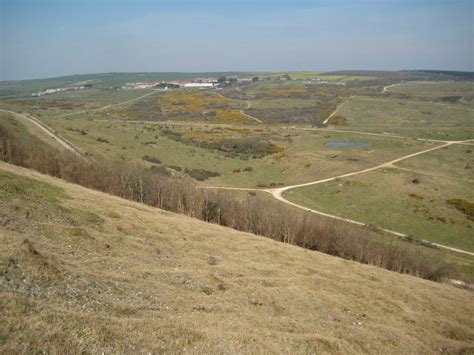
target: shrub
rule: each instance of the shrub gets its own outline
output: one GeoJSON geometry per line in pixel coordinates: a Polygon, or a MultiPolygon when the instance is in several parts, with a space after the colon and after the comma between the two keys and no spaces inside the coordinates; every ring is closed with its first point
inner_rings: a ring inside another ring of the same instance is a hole
{"type": "Polygon", "coordinates": [[[453,206],[460,211],[466,215],[468,219],[473,220],[474,220],[474,203],[471,202],[466,200],[457,198],[455,198],[447,200],[447,203],[453,206]]]}
{"type": "Polygon", "coordinates": [[[186,168],[184,173],[186,173],[194,179],[199,181],[203,181],[208,179],[212,177],[215,177],[220,176],[220,173],[216,172],[209,171],[204,169],[192,169],[190,170],[186,168]]]}
{"type": "Polygon", "coordinates": [[[108,143],[110,142],[106,139],[101,137],[98,137],[97,140],[99,142],[104,143],[108,143]]]}
{"type": "Polygon", "coordinates": [[[347,123],[347,118],[341,115],[336,115],[332,117],[331,117],[329,121],[330,124],[335,125],[346,125],[347,123]]]}
{"type": "Polygon", "coordinates": [[[458,103],[462,98],[462,96],[444,96],[439,98],[439,101],[443,102],[452,103],[458,103]]]}
{"type": "Polygon", "coordinates": [[[278,146],[273,143],[268,141],[262,140],[256,137],[246,137],[242,138],[228,139],[223,139],[216,142],[210,144],[212,148],[220,150],[225,152],[229,152],[233,153],[253,156],[257,158],[260,158],[266,155],[277,153],[283,151],[283,148],[278,146]]]}
{"type": "Polygon", "coordinates": [[[155,157],[147,156],[149,155],[144,155],[142,159],[145,161],[146,161],[157,164],[161,164],[161,160],[155,157]]]}

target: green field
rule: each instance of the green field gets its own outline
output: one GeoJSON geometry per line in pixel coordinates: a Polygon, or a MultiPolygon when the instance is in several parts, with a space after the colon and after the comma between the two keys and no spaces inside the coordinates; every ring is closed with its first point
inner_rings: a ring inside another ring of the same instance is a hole
{"type": "Polygon", "coordinates": [[[410,96],[432,98],[439,98],[449,96],[467,96],[472,97],[474,94],[474,82],[462,82],[448,81],[446,82],[408,82],[394,86],[388,89],[390,92],[401,93],[410,96]]]}
{"type": "Polygon", "coordinates": [[[424,174],[442,177],[453,180],[462,180],[474,184],[474,145],[453,145],[448,147],[402,161],[396,164],[398,167],[415,171],[419,171],[424,174]]]}
{"type": "Polygon", "coordinates": [[[354,97],[339,110],[338,114],[346,117],[347,121],[343,128],[358,131],[362,131],[382,133],[386,132],[411,137],[446,140],[465,140],[474,138],[474,111],[461,106],[453,107],[438,103],[418,101],[361,97],[354,97]]]}
{"type": "Polygon", "coordinates": [[[474,251],[474,241],[472,237],[472,229],[474,225],[474,221],[453,206],[447,203],[448,199],[461,198],[474,202],[474,195],[471,183],[459,180],[451,180],[441,177],[410,172],[393,169],[382,169],[352,177],[336,180],[322,184],[291,190],[284,195],[292,201],[314,209],[404,233],[423,239],[467,250],[474,251]],[[418,179],[419,183],[413,183],[413,179],[418,179]]]}
{"type": "Polygon", "coordinates": [[[302,80],[314,79],[318,79],[326,81],[335,81],[366,80],[373,80],[377,78],[373,76],[363,76],[331,75],[325,74],[321,72],[315,71],[292,71],[288,72],[258,72],[253,74],[263,78],[278,78],[287,75],[289,75],[291,79],[302,80]]]}

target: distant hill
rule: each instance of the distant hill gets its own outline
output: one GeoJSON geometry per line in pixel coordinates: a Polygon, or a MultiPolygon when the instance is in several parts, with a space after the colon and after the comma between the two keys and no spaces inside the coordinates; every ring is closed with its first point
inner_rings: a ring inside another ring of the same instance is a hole
{"type": "Polygon", "coordinates": [[[449,71],[435,70],[413,70],[391,71],[382,71],[360,70],[342,70],[340,71],[333,71],[322,73],[325,75],[336,75],[359,76],[374,76],[381,79],[402,80],[474,80],[474,72],[449,71]]]}
{"type": "Polygon", "coordinates": [[[195,78],[201,76],[227,76],[240,74],[236,72],[214,73],[190,73],[168,72],[144,72],[142,73],[106,73],[88,74],[72,75],[60,77],[30,80],[8,81],[0,81],[0,98],[4,97],[21,96],[30,96],[32,91],[37,91],[67,86],[86,81],[91,81],[95,88],[109,88],[120,87],[126,83],[131,82],[137,82],[149,80],[182,80],[195,78]]]}
{"type": "MultiPolygon", "coordinates": [[[[217,77],[224,76],[251,76],[258,75],[264,77],[276,77],[280,75],[290,74],[293,77],[299,78],[314,77],[318,75],[323,77],[334,76],[361,77],[376,77],[377,80],[389,80],[393,81],[408,80],[474,80],[474,72],[462,72],[431,70],[379,71],[361,70],[340,70],[342,71],[318,72],[191,72],[187,73],[179,72],[148,72],[126,73],[109,73],[81,74],[50,78],[29,80],[7,81],[0,81],[0,98],[17,97],[30,97],[31,93],[48,89],[70,86],[84,82],[88,82],[92,83],[94,87],[99,88],[107,89],[120,87],[129,82],[137,82],[151,80],[183,80],[211,76],[217,77]]],[[[359,86],[364,83],[352,83],[359,86]]]]}
{"type": "Polygon", "coordinates": [[[0,353],[64,352],[147,353],[235,353],[433,353],[437,352],[470,353],[474,350],[474,308],[471,292],[405,275],[341,259],[170,213],[70,184],[29,170],[0,163],[0,315],[0,353]]]}

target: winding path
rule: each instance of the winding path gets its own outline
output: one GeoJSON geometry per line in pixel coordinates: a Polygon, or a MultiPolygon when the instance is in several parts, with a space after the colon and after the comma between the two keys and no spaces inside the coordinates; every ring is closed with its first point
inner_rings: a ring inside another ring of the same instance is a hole
{"type": "MultiPolygon", "coordinates": [[[[217,92],[214,92],[215,95],[222,98],[230,101],[234,101],[244,103],[246,104],[246,109],[250,109],[251,107],[251,101],[246,100],[242,100],[230,98],[226,97],[221,94],[217,92]]],[[[248,114],[243,110],[245,109],[242,109],[241,108],[240,113],[248,118],[253,120],[261,124],[263,123],[263,121],[256,117],[248,114]]]]}
{"type": "MultiPolygon", "coordinates": [[[[390,167],[394,167],[395,163],[420,155],[447,147],[456,144],[465,144],[474,140],[466,140],[464,141],[448,141],[438,146],[414,153],[377,165],[373,167],[353,172],[339,175],[306,183],[291,185],[274,189],[237,188],[218,187],[208,186],[202,186],[202,188],[249,191],[259,191],[269,193],[276,199],[286,204],[315,214],[334,219],[361,226],[365,226],[366,223],[312,209],[302,205],[287,200],[283,195],[286,192],[292,189],[314,185],[331,181],[338,179],[357,175],[373,171],[381,168],[390,167]]],[[[464,250],[428,241],[422,241],[425,243],[440,248],[467,255],[474,256],[474,253],[464,250]]],[[[403,233],[383,228],[378,228],[387,233],[401,237],[408,237],[408,235],[403,233]]]]}
{"type": "Polygon", "coordinates": [[[392,84],[384,87],[382,91],[384,92],[388,92],[390,90],[388,90],[389,88],[397,86],[402,84],[404,83],[394,83],[396,84],[392,84]]]}

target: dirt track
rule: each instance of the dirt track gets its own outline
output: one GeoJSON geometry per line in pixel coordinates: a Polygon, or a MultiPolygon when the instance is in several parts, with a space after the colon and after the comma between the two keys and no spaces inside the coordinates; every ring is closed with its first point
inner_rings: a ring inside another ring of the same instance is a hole
{"type": "MultiPolygon", "coordinates": [[[[303,210],[334,219],[361,226],[365,226],[365,223],[315,210],[295,203],[288,200],[283,197],[284,193],[292,189],[309,186],[331,181],[338,179],[357,175],[372,171],[386,167],[394,167],[394,164],[403,160],[407,159],[430,152],[435,151],[454,144],[465,144],[474,140],[468,140],[464,141],[457,141],[445,142],[439,146],[428,149],[410,154],[373,167],[324,179],[322,179],[306,183],[286,186],[281,188],[271,189],[236,188],[214,187],[204,186],[203,188],[249,191],[261,191],[271,194],[276,199],[284,203],[303,210]]],[[[436,243],[428,242],[428,243],[437,247],[464,254],[474,256],[474,253],[464,250],[443,245],[436,243]]],[[[382,228],[379,228],[383,231],[400,237],[406,237],[406,234],[391,230],[382,228]]]]}
{"type": "Polygon", "coordinates": [[[83,152],[79,149],[58,135],[49,127],[45,124],[41,122],[36,118],[30,115],[23,115],[12,111],[4,110],[0,110],[2,112],[9,113],[29,123],[34,125],[40,129],[45,133],[56,141],[65,149],[75,154],[83,159],[87,160],[87,158],[83,152]]]}

